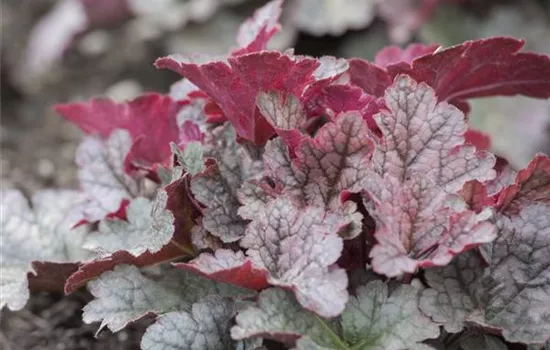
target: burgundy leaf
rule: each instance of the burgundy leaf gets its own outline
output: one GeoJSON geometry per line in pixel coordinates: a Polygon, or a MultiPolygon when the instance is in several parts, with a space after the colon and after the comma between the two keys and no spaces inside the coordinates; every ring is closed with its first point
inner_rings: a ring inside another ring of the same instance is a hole
{"type": "Polygon", "coordinates": [[[393,79],[400,74],[407,74],[417,81],[426,83],[434,89],[439,101],[449,101],[464,109],[464,99],[499,95],[522,95],[539,98],[550,98],[550,58],[546,55],[519,52],[525,43],[521,40],[504,37],[492,37],[468,42],[418,57],[410,65],[405,63],[391,64],[384,68],[361,59],[351,59],[349,72],[352,83],[362,88],[369,94],[376,96],[382,96],[386,88],[390,86],[393,79]]]}
{"type": "Polygon", "coordinates": [[[495,199],[489,196],[486,185],[476,180],[466,182],[459,194],[468,205],[470,209],[478,213],[482,211],[485,207],[495,206],[495,199]]]}
{"type": "Polygon", "coordinates": [[[516,214],[524,207],[534,202],[537,202],[550,204],[550,158],[542,153],[538,153],[535,157],[527,166],[526,168],[517,173],[514,183],[506,187],[499,193],[497,207],[507,215],[516,214]]]}
{"type": "Polygon", "coordinates": [[[435,44],[425,45],[427,44],[414,43],[409,45],[404,49],[398,46],[389,46],[384,48],[376,54],[374,63],[382,68],[386,68],[391,65],[395,65],[403,62],[409,65],[416,59],[422,56],[433,53],[438,49],[439,45],[435,44]]]}
{"type": "Polygon", "coordinates": [[[477,130],[473,129],[468,129],[464,135],[465,140],[465,144],[470,144],[476,147],[477,150],[489,150],[491,147],[491,139],[489,135],[477,130]]]}
{"type": "Polygon", "coordinates": [[[232,284],[246,288],[256,290],[264,289],[268,286],[267,279],[267,272],[263,269],[256,268],[250,259],[246,258],[242,252],[236,252],[226,249],[217,249],[214,255],[209,253],[203,253],[189,263],[178,263],[173,266],[193,272],[198,273],[210,279],[220,282],[232,284]]]}
{"type": "Polygon", "coordinates": [[[256,108],[256,97],[259,91],[275,90],[290,93],[296,96],[301,96],[306,86],[314,81],[313,73],[319,65],[318,61],[314,59],[287,55],[271,51],[264,51],[225,59],[213,59],[200,56],[194,57],[186,57],[179,55],[170,56],[159,59],[155,63],[158,68],[169,68],[184,76],[208,94],[221,109],[233,125],[238,135],[257,144],[263,144],[273,135],[274,130],[256,108]]]}
{"type": "Polygon", "coordinates": [[[539,98],[550,98],[550,56],[531,53],[523,53],[519,52],[524,45],[524,41],[512,38],[500,37],[471,41],[421,57],[413,62],[410,67],[398,66],[388,66],[389,75],[394,76],[403,73],[410,75],[413,79],[429,84],[436,92],[439,99],[448,101],[479,97],[499,95],[522,95],[539,98]]]}
{"type": "Polygon", "coordinates": [[[85,132],[91,134],[97,134],[105,138],[115,129],[119,128],[126,129],[130,134],[134,143],[126,159],[127,169],[136,166],[150,168],[156,163],[161,164],[168,160],[171,154],[169,143],[178,141],[179,137],[176,117],[181,108],[189,102],[176,102],[169,97],[158,94],[150,93],[141,96],[129,102],[119,103],[107,98],[94,99],[87,103],[80,103],[60,104],[55,107],[56,112],[78,126],[85,132]]]}

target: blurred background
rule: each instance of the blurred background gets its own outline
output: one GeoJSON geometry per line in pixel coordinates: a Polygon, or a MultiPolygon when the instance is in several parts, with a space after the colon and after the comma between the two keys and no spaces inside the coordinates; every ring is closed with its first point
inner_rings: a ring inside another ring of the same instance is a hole
{"type": "MultiPolygon", "coordinates": [[[[18,187],[30,194],[43,187],[76,187],[74,155],[81,133],[52,112],[52,104],[106,95],[121,100],[133,98],[145,91],[168,92],[170,85],[179,79],[175,73],[156,70],[152,63],[158,57],[177,52],[223,54],[235,45],[235,34],[240,23],[266,1],[258,0],[1,0],[1,156],[0,171],[2,186],[18,187]]],[[[372,58],[378,50],[389,44],[405,45],[411,42],[438,43],[445,47],[471,39],[499,35],[525,38],[527,51],[550,54],[550,0],[286,0],[282,20],[283,30],[272,42],[271,48],[282,50],[293,46],[298,54],[372,58]]],[[[145,320],[116,334],[103,332],[94,340],[95,325],[82,325],[80,310],[89,297],[84,291],[67,298],[54,294],[34,294],[26,309],[16,313],[4,311],[0,315],[0,349],[137,349],[145,320]]],[[[493,152],[508,158],[515,167],[523,167],[538,150],[550,154],[550,100],[537,100],[520,97],[474,99],[470,119],[473,126],[493,136],[493,152]]]]}

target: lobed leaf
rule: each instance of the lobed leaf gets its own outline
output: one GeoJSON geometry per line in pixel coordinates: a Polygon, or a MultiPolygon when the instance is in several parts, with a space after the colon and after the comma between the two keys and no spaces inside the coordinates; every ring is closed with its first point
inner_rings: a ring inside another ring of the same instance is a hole
{"type": "Polygon", "coordinates": [[[373,170],[381,175],[390,175],[402,181],[416,173],[425,174],[439,186],[443,187],[450,193],[458,191],[469,180],[485,181],[494,178],[495,174],[493,170],[495,159],[491,154],[481,151],[476,152],[475,147],[464,145],[464,134],[468,128],[463,115],[458,109],[444,102],[437,103],[435,91],[425,84],[416,82],[407,76],[398,76],[391,87],[386,91],[385,98],[389,112],[382,111],[375,119],[383,135],[383,139],[379,141],[373,157],[373,170]]]}
{"type": "Polygon", "coordinates": [[[145,276],[136,267],[128,265],[118,265],[111,271],[105,272],[97,279],[89,283],[89,289],[95,298],[83,308],[83,319],[85,323],[101,322],[98,332],[106,326],[115,333],[125,327],[128,323],[136,321],[150,314],[160,314],[178,310],[190,309],[193,304],[203,297],[211,295],[234,296],[248,294],[246,290],[237,288],[207,280],[177,269],[165,272],[160,279],[145,276]]]}
{"type": "Polygon", "coordinates": [[[247,228],[246,233],[240,243],[242,247],[247,248],[247,254],[254,265],[267,271],[270,284],[292,289],[301,305],[325,317],[332,317],[338,315],[343,309],[348,298],[347,287],[347,276],[344,270],[333,266],[339,257],[343,246],[342,239],[336,234],[343,223],[341,218],[325,213],[322,209],[315,207],[300,208],[292,199],[281,196],[272,201],[247,228]]]}
{"type": "Polygon", "coordinates": [[[97,137],[91,136],[86,137],[79,147],[76,154],[76,162],[79,168],[78,173],[81,188],[87,196],[87,200],[77,208],[80,212],[84,221],[92,222],[101,220],[110,214],[118,211],[123,201],[127,201],[139,195],[141,188],[140,181],[132,178],[124,172],[124,160],[131,148],[131,136],[126,130],[118,129],[111,133],[107,140],[103,140],[97,137]]]}
{"type": "Polygon", "coordinates": [[[257,306],[252,306],[237,315],[236,321],[237,325],[231,329],[232,338],[239,339],[254,336],[259,336],[290,341],[300,338],[297,343],[297,349],[333,349],[390,350],[407,349],[414,347],[416,343],[439,335],[439,328],[422,314],[418,308],[418,289],[408,285],[401,285],[390,294],[387,285],[380,281],[374,281],[358,288],[356,295],[351,298],[339,319],[324,319],[300,307],[291,294],[279,289],[269,289],[261,293],[257,306]]]}

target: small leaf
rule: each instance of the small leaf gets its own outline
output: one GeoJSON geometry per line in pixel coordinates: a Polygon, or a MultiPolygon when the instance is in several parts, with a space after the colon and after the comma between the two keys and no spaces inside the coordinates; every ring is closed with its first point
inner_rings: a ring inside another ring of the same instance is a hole
{"type": "Polygon", "coordinates": [[[173,266],[193,272],[198,273],[210,279],[217,281],[235,285],[250,289],[259,290],[264,289],[268,286],[267,281],[267,274],[265,270],[256,268],[250,260],[246,258],[240,250],[236,252],[226,249],[217,249],[214,255],[207,253],[203,253],[189,263],[178,263],[173,266]]]}
{"type": "Polygon", "coordinates": [[[169,210],[165,209],[168,197],[165,191],[161,189],[158,193],[156,201],[152,202],[143,197],[139,197],[131,201],[127,209],[127,220],[109,219],[100,222],[98,231],[87,236],[84,246],[87,250],[98,251],[104,254],[110,254],[122,250],[129,252],[136,257],[147,251],[153,253],[157,252],[170,241],[174,233],[174,216],[169,210]]]}
{"type": "Polygon", "coordinates": [[[282,11],[282,0],[274,0],[267,3],[267,4],[255,11],[253,17],[247,19],[239,28],[237,36],[238,49],[232,52],[232,55],[240,55],[265,50],[269,41],[280,29],[279,18],[282,11]]]}
{"type": "Polygon", "coordinates": [[[229,296],[247,294],[246,290],[240,289],[210,281],[193,275],[181,270],[171,270],[163,274],[162,279],[155,279],[147,277],[140,272],[136,267],[128,265],[118,265],[111,271],[103,273],[100,277],[89,284],[89,288],[95,299],[86,305],[83,310],[83,319],[85,323],[89,323],[101,321],[101,325],[98,332],[106,326],[112,331],[116,332],[124,328],[128,323],[136,321],[149,314],[159,314],[188,308],[201,298],[213,294],[219,294],[229,296]]]}
{"type": "Polygon", "coordinates": [[[268,280],[270,284],[291,288],[295,293],[299,302],[306,308],[326,317],[337,316],[343,309],[348,297],[347,288],[347,276],[344,270],[332,266],[338,260],[344,243],[337,233],[342,224],[341,220],[325,213],[322,209],[313,207],[300,208],[290,199],[283,197],[278,197],[248,226],[245,237],[241,241],[241,246],[248,248],[247,254],[254,265],[267,271],[269,275],[268,280]]]}
{"type": "Polygon", "coordinates": [[[233,341],[230,336],[229,331],[231,324],[231,320],[235,313],[234,303],[230,300],[221,298],[217,296],[212,296],[193,304],[190,311],[179,311],[171,312],[161,315],[154,324],[148,327],[141,341],[141,349],[146,350],[224,350],[234,348],[233,341]]]}
{"type": "Polygon", "coordinates": [[[201,143],[193,141],[186,144],[183,152],[173,143],[171,144],[172,152],[176,157],[178,161],[185,169],[189,174],[193,176],[203,171],[204,169],[204,162],[203,151],[201,143]]]}

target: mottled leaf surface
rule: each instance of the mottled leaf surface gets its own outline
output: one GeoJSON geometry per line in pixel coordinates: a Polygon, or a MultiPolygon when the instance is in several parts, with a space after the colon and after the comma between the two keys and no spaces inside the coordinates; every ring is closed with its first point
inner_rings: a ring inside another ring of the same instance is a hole
{"type": "Polygon", "coordinates": [[[391,350],[406,349],[423,340],[438,337],[439,328],[420,312],[418,305],[418,296],[419,290],[412,286],[402,285],[390,293],[387,286],[382,281],[374,281],[358,288],[355,296],[351,297],[343,313],[339,318],[330,320],[323,319],[312,313],[302,309],[289,292],[278,289],[269,289],[261,293],[257,306],[250,307],[238,315],[236,321],[237,325],[231,331],[234,338],[239,339],[258,335],[278,339],[293,339],[305,337],[297,343],[297,349],[334,349],[391,350]]]}
{"type": "Polygon", "coordinates": [[[237,43],[240,48],[232,52],[233,55],[240,55],[265,50],[268,42],[280,29],[280,24],[278,23],[282,10],[282,0],[273,0],[257,10],[252,17],[247,19],[239,28],[237,36],[237,43]]]}
{"type": "Polygon", "coordinates": [[[89,283],[89,288],[95,299],[84,307],[83,319],[85,323],[101,322],[100,330],[106,326],[113,332],[119,331],[129,323],[137,320],[149,314],[158,314],[191,308],[191,305],[203,297],[216,294],[229,296],[236,295],[244,295],[248,291],[226,285],[213,282],[178,269],[166,271],[161,278],[148,277],[140,272],[138,268],[128,265],[120,265],[115,267],[113,271],[106,272],[97,279],[89,283]]]}
{"type": "Polygon", "coordinates": [[[2,190],[1,195],[1,214],[0,265],[0,310],[5,304],[12,310],[18,310],[24,307],[29,296],[27,276],[50,283],[65,263],[74,263],[74,270],[80,261],[88,259],[91,255],[80,248],[86,232],[84,228],[71,229],[78,220],[70,214],[71,208],[83,198],[82,194],[78,192],[69,190],[43,190],[34,195],[31,201],[32,208],[22,193],[17,190],[2,190]],[[33,269],[32,264],[40,263],[40,270],[33,269]]]}
{"type": "Polygon", "coordinates": [[[425,174],[439,186],[443,187],[449,192],[455,192],[462,188],[463,184],[470,180],[486,181],[495,177],[493,169],[495,159],[491,154],[476,150],[474,146],[464,145],[464,136],[467,126],[464,116],[458,109],[444,102],[438,103],[435,93],[427,84],[417,83],[407,76],[399,76],[391,87],[386,91],[385,100],[390,112],[382,112],[374,118],[383,134],[383,139],[379,141],[373,157],[373,168],[378,174],[394,176],[402,181],[415,173],[425,174]]]}
{"type": "Polygon", "coordinates": [[[240,242],[241,246],[248,248],[247,254],[255,265],[267,271],[269,284],[290,288],[294,291],[299,302],[306,308],[326,317],[337,316],[343,309],[348,297],[347,288],[347,276],[344,270],[332,266],[339,258],[343,245],[342,240],[337,234],[339,228],[342,224],[342,220],[325,213],[322,209],[314,207],[299,208],[293,200],[284,197],[279,197],[268,205],[266,209],[248,226],[245,236],[240,242]]]}
{"type": "Polygon", "coordinates": [[[147,251],[154,253],[160,251],[162,247],[170,241],[174,233],[174,216],[166,207],[168,196],[166,192],[162,189],[158,191],[157,198],[153,202],[143,197],[139,197],[131,201],[127,209],[127,220],[114,219],[112,220],[107,219],[100,222],[98,231],[88,235],[85,240],[84,247],[93,251],[97,251],[103,254],[110,254],[120,250],[127,251],[136,257],[147,251]]]}
{"type": "Polygon", "coordinates": [[[90,136],[86,137],[79,147],[76,154],[76,162],[79,168],[78,173],[81,188],[87,196],[87,200],[78,208],[82,215],[82,219],[91,222],[100,220],[109,214],[117,211],[124,200],[129,200],[137,196],[140,191],[140,182],[135,180],[124,172],[124,160],[131,147],[131,136],[126,130],[118,129],[111,133],[108,139],[104,140],[98,137],[90,136]]]}

